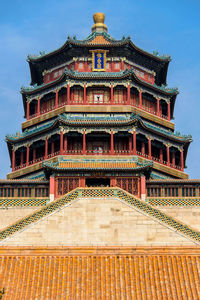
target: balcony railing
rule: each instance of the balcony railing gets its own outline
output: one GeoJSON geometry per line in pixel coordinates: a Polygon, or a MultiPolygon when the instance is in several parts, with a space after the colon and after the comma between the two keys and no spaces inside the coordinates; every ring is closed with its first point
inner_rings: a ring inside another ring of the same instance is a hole
{"type": "MultiPolygon", "coordinates": [[[[161,114],[158,115],[156,111],[151,108],[147,107],[143,105],[140,108],[139,104],[132,100],[131,99],[130,104],[127,103],[127,99],[121,100],[116,100],[115,98],[112,104],[113,105],[130,105],[132,106],[140,109],[156,116],[167,120],[168,118],[168,116],[161,114]]],[[[55,105],[45,109],[40,110],[40,114],[36,113],[29,116],[29,119],[32,119],[39,116],[54,110],[58,108],[62,107],[68,104],[66,100],[65,102],[59,103],[57,107],[55,105]]],[[[99,102],[93,100],[85,102],[85,105],[111,105],[111,101],[109,99],[106,103],[105,101],[99,102]]],[[[69,105],[83,105],[84,103],[82,99],[78,100],[76,100],[70,101],[69,105]]]]}
{"type": "MultiPolygon", "coordinates": [[[[86,155],[95,155],[93,156],[100,155],[134,155],[128,150],[114,150],[112,154],[110,150],[96,149],[98,150],[86,150],[85,156],[86,155]]],[[[161,160],[157,157],[153,156],[153,154],[150,158],[148,154],[138,151],[135,153],[139,156],[149,160],[152,160],[160,164],[171,167],[171,168],[183,171],[179,165],[175,165],[174,163],[167,164],[167,161],[161,160]]],[[[28,162],[30,163],[27,164],[25,163],[15,166],[14,170],[16,171],[23,168],[30,166],[45,160],[45,156],[42,156],[28,162]]],[[[83,155],[83,150],[63,150],[63,155],[83,155]]],[[[60,151],[57,151],[53,153],[47,155],[47,159],[60,155],[60,151]]]]}

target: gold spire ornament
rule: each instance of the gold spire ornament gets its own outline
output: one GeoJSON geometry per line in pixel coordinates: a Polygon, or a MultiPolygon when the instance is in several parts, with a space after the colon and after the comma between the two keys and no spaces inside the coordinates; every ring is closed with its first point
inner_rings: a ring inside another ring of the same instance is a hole
{"type": "Polygon", "coordinates": [[[98,12],[93,15],[93,19],[95,24],[92,27],[92,32],[107,32],[107,27],[104,23],[105,19],[105,14],[100,12],[98,12]]]}

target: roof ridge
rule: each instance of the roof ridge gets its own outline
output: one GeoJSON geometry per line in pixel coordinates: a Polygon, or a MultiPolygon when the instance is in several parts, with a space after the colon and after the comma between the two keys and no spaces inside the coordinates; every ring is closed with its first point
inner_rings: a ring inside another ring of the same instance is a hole
{"type": "Polygon", "coordinates": [[[0,241],[3,241],[4,239],[25,228],[27,225],[32,224],[40,220],[44,217],[49,215],[55,212],[62,207],[69,203],[78,198],[101,197],[115,197],[120,199],[139,210],[160,222],[165,224],[168,227],[189,238],[195,242],[195,243],[200,244],[200,231],[195,230],[181,222],[163,212],[158,209],[123,190],[119,188],[76,188],[76,189],[66,194],[60,198],[55,200],[50,203],[45,207],[31,214],[26,217],[19,220],[11,225],[0,231],[0,241]]]}

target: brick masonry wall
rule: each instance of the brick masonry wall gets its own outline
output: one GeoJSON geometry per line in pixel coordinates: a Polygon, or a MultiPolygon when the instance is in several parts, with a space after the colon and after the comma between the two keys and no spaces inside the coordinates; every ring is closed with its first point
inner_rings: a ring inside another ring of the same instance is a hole
{"type": "Polygon", "coordinates": [[[5,241],[0,245],[24,246],[29,245],[40,246],[44,245],[53,246],[75,246],[92,245],[103,246],[107,245],[134,246],[138,245],[147,246],[157,246],[195,245],[194,242],[185,237],[180,235],[172,230],[147,216],[139,212],[116,199],[96,199],[81,199],[69,206],[43,219],[38,223],[29,226],[22,232],[17,233],[5,241]]]}

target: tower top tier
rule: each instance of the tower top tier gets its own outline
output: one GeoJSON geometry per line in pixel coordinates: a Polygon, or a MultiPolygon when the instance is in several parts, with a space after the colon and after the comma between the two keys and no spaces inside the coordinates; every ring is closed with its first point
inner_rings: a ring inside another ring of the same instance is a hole
{"type": "Polygon", "coordinates": [[[105,19],[105,14],[100,12],[98,12],[93,15],[93,19],[95,24],[92,27],[92,33],[95,32],[107,32],[107,27],[104,23],[105,19]]]}

